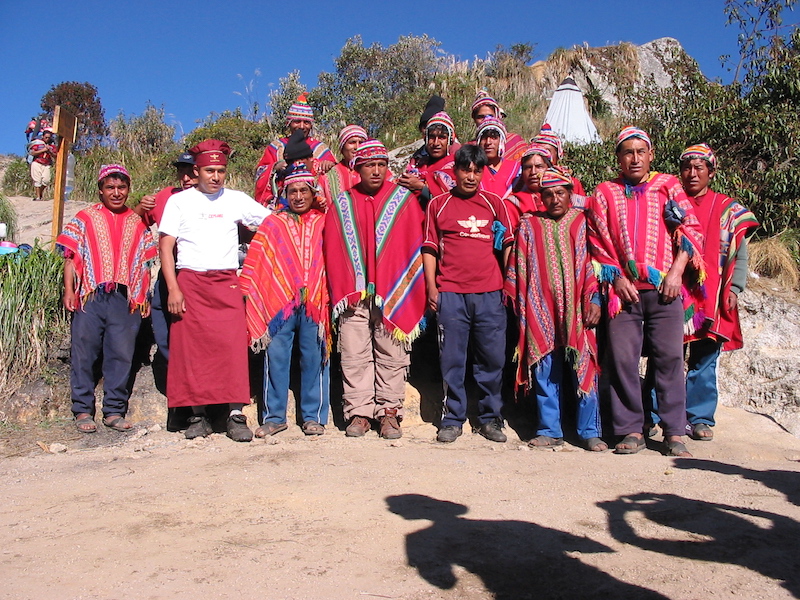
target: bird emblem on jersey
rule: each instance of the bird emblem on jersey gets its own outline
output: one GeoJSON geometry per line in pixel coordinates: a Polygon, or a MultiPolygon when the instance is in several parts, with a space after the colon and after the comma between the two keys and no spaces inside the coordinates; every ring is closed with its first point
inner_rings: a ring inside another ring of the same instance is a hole
{"type": "Polygon", "coordinates": [[[478,233],[481,227],[488,225],[489,221],[484,219],[477,219],[473,214],[466,220],[457,220],[458,224],[465,228],[468,228],[470,233],[478,233]]]}

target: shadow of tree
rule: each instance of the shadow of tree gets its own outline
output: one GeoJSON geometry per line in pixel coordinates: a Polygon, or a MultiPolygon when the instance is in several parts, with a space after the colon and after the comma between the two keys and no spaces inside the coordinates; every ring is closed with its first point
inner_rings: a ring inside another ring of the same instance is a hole
{"type": "Polygon", "coordinates": [[[468,508],[464,505],[416,494],[404,494],[386,497],[388,510],[408,520],[430,520],[433,524],[406,536],[408,564],[417,569],[422,578],[441,589],[451,589],[458,583],[453,567],[458,565],[481,578],[486,589],[498,599],[519,600],[538,598],[635,599],[665,599],[663,595],[651,590],[624,582],[571,556],[569,552],[584,553],[613,552],[610,548],[593,540],[527,522],[510,520],[500,521],[463,519],[468,508]]]}
{"type": "Polygon", "coordinates": [[[800,597],[800,524],[786,516],[760,510],[684,498],[673,494],[641,493],[622,497],[613,501],[597,503],[608,513],[609,531],[618,541],[672,557],[681,557],[700,561],[724,563],[742,566],[770,578],[782,581],[782,586],[796,597],[800,597]],[[660,539],[646,536],[637,531],[635,517],[643,518],[653,523],[685,533],[693,539],[660,539]],[[761,524],[753,521],[753,517],[767,522],[761,524]]]}

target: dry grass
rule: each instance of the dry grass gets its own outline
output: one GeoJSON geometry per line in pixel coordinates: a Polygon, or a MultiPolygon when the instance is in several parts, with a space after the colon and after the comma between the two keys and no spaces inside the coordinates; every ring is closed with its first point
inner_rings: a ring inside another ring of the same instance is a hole
{"type": "Polygon", "coordinates": [[[748,249],[750,269],[758,274],[774,279],[781,285],[790,289],[797,289],[800,282],[800,272],[792,250],[796,253],[796,241],[786,235],[779,235],[749,244],[748,249]]]}

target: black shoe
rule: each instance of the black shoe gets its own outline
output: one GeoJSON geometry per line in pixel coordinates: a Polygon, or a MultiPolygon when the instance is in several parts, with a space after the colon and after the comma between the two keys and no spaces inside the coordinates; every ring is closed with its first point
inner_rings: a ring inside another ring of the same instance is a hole
{"type": "Polygon", "coordinates": [[[493,420],[482,424],[478,429],[478,433],[488,440],[496,442],[507,442],[507,436],[502,431],[502,421],[499,419],[493,419],[493,420]]]}
{"type": "Polygon", "coordinates": [[[462,426],[457,426],[452,425],[450,426],[445,426],[441,427],[438,433],[436,438],[438,442],[447,443],[451,443],[455,441],[462,433],[462,426]]]}
{"type": "Polygon", "coordinates": [[[207,418],[203,415],[192,415],[188,420],[189,425],[185,432],[185,439],[193,439],[199,437],[206,437],[214,432],[213,431],[212,427],[207,418]]]}
{"type": "Polygon", "coordinates": [[[245,414],[235,414],[229,416],[227,422],[227,436],[234,441],[239,442],[250,442],[253,437],[253,433],[247,425],[247,420],[245,414]]]}

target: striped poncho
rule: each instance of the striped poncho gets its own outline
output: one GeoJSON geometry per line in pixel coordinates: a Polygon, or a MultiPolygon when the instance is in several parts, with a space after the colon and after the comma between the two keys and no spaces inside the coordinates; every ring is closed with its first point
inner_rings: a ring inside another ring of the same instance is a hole
{"type": "Polygon", "coordinates": [[[299,215],[287,209],[278,211],[265,218],[251,242],[240,276],[240,286],[245,298],[246,318],[250,345],[256,351],[265,348],[295,310],[301,310],[318,325],[318,341],[328,357],[330,349],[330,304],[324,260],[322,251],[325,215],[314,209],[299,215]]]}
{"type": "Polygon", "coordinates": [[[584,318],[593,294],[598,291],[598,283],[588,254],[586,216],[582,209],[570,208],[558,221],[541,212],[521,219],[507,270],[504,293],[514,308],[519,320],[519,334],[515,355],[517,359],[516,384],[529,390],[533,380],[531,370],[539,361],[557,348],[563,348],[575,367],[580,395],[588,395],[593,388],[597,371],[596,344],[593,332],[584,327],[584,318]]]}
{"type": "Polygon", "coordinates": [[[128,209],[120,213],[112,212],[100,202],[78,212],[57,238],[56,243],[64,249],[65,256],[72,259],[77,279],[76,293],[79,307],[83,307],[91,295],[102,285],[116,284],[126,286],[131,313],[137,308],[143,311],[148,307],[150,287],[150,267],[157,254],[158,248],[153,236],[139,215],[128,209]]]}
{"type": "MultiPolygon", "coordinates": [[[[613,283],[618,277],[625,276],[641,289],[659,288],[671,266],[678,251],[683,250],[689,254],[689,264],[684,274],[683,296],[687,334],[702,325],[704,318],[701,308],[703,296],[702,284],[706,275],[702,252],[704,242],[699,222],[690,201],[677,178],[671,175],[651,172],[644,182],[632,187],[621,178],[599,184],[592,203],[589,236],[589,246],[592,257],[600,266],[600,283],[613,283]]],[[[608,308],[610,317],[616,316],[622,309],[621,301],[609,284],[608,289],[608,308]]]]}
{"type": "Polygon", "coordinates": [[[423,237],[423,215],[419,203],[409,190],[385,181],[381,189],[373,197],[363,193],[359,186],[340,194],[328,211],[324,235],[324,247],[334,322],[348,308],[365,299],[382,308],[383,324],[399,341],[414,341],[424,326],[423,318],[427,303],[420,249],[423,237]]]}

